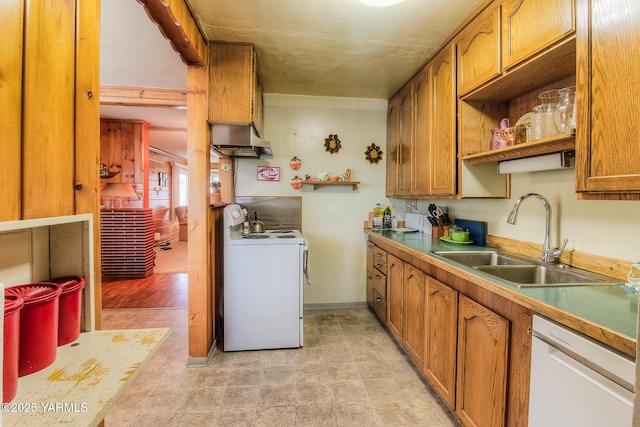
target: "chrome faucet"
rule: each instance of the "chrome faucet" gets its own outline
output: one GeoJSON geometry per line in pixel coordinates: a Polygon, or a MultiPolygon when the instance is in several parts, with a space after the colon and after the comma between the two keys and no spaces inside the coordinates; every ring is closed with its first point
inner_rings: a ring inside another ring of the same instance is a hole
{"type": "Polygon", "coordinates": [[[514,225],[516,224],[516,220],[519,207],[522,201],[530,197],[534,197],[541,201],[545,208],[546,214],[545,234],[542,252],[542,261],[547,263],[560,257],[569,239],[564,239],[564,240],[560,248],[556,249],[551,248],[550,224],[551,214],[551,207],[547,199],[541,195],[536,193],[527,193],[517,199],[512,210],[508,216],[507,223],[514,225]]]}

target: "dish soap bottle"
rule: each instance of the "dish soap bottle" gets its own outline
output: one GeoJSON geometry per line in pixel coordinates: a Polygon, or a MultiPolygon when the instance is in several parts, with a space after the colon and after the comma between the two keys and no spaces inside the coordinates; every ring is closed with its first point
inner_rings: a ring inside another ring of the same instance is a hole
{"type": "Polygon", "coordinates": [[[378,202],[373,210],[373,229],[382,229],[383,227],[384,211],[380,204],[378,202]]]}
{"type": "Polygon", "coordinates": [[[387,229],[391,228],[391,218],[392,214],[391,210],[389,206],[387,206],[383,212],[383,228],[387,229]]]}

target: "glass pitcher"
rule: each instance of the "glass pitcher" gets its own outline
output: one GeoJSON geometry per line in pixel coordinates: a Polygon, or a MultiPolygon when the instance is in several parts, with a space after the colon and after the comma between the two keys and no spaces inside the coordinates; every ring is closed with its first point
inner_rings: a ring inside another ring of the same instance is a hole
{"type": "Polygon", "coordinates": [[[555,111],[555,123],[558,131],[562,134],[570,134],[575,128],[575,85],[558,90],[559,99],[555,111]]]}

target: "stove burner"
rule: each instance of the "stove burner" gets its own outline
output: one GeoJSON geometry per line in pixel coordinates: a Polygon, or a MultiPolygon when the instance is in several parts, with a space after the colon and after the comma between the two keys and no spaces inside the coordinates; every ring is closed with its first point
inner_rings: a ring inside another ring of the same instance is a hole
{"type": "Polygon", "coordinates": [[[295,238],[296,236],[292,234],[282,234],[284,235],[279,235],[275,237],[277,238],[295,238]]]}
{"type": "Polygon", "coordinates": [[[251,234],[244,236],[241,238],[248,239],[266,239],[270,238],[270,236],[263,234],[251,234]]]}
{"type": "Polygon", "coordinates": [[[292,233],[295,231],[291,230],[273,230],[268,232],[275,234],[281,234],[292,233]]]}

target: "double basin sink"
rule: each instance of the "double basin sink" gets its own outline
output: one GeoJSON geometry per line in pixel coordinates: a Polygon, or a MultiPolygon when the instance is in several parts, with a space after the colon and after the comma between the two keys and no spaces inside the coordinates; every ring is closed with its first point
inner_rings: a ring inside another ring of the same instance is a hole
{"type": "Polygon", "coordinates": [[[451,261],[470,267],[488,274],[507,282],[516,287],[540,287],[565,286],[612,285],[622,284],[621,280],[565,266],[545,263],[538,261],[505,254],[497,251],[436,251],[434,254],[451,261]]]}

